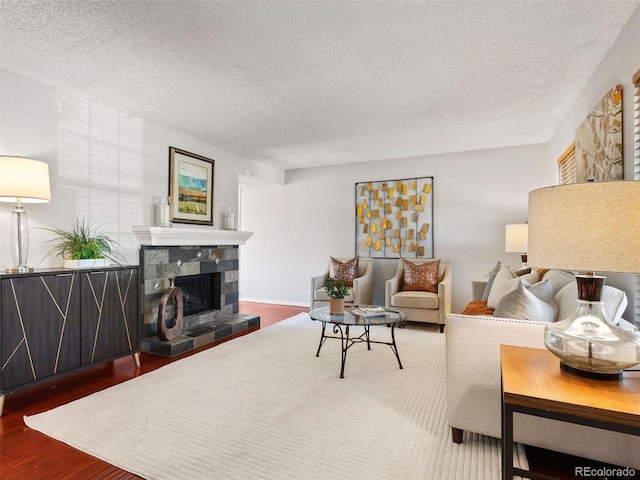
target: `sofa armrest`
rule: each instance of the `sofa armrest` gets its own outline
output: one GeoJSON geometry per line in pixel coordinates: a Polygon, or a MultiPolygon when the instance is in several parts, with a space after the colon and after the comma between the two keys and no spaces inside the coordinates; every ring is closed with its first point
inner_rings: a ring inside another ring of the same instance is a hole
{"type": "Polygon", "coordinates": [[[449,314],[446,318],[446,343],[447,413],[449,426],[462,430],[466,430],[499,438],[501,437],[500,360],[500,345],[505,344],[539,348],[544,348],[544,328],[547,323],[503,318],[449,314]]]}
{"type": "Polygon", "coordinates": [[[395,274],[392,278],[385,281],[385,307],[391,307],[391,297],[397,293],[400,289],[402,278],[403,271],[401,262],[399,263],[395,274]]]}
{"type": "Polygon", "coordinates": [[[371,305],[373,301],[373,286],[374,262],[370,261],[367,265],[363,275],[354,279],[353,284],[353,293],[354,303],[361,304],[371,305]]]}
{"type": "Polygon", "coordinates": [[[314,294],[317,289],[323,288],[326,281],[328,277],[328,271],[323,274],[315,276],[311,278],[310,302],[310,308],[313,309],[314,307],[314,294]]]}
{"type": "Polygon", "coordinates": [[[446,266],[442,281],[438,285],[438,293],[439,317],[440,315],[439,323],[444,325],[446,315],[451,313],[452,303],[452,262],[445,262],[446,266]]]}

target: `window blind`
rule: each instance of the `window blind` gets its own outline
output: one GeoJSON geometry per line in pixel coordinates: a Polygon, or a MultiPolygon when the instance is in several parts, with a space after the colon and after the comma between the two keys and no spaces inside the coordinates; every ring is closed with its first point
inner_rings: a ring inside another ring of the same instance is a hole
{"type": "Polygon", "coordinates": [[[575,183],[577,182],[577,174],[575,154],[575,144],[571,144],[571,145],[558,160],[559,170],[559,182],[561,185],[575,183]]]}
{"type": "Polygon", "coordinates": [[[100,218],[99,225],[106,224],[122,247],[134,249],[139,245],[129,226],[143,223],[143,125],[141,120],[75,95],[60,91],[58,98],[58,165],[59,189],[65,191],[64,195],[75,199],[78,212],[90,218],[100,218]]]}
{"type": "MultiPolygon", "coordinates": [[[[634,180],[640,180],[640,70],[633,76],[634,92],[634,180]]],[[[634,301],[635,321],[640,324],[640,275],[636,275],[635,284],[634,301]]]]}
{"type": "Polygon", "coordinates": [[[640,180],[640,70],[633,76],[634,90],[634,180],[640,180]]]}

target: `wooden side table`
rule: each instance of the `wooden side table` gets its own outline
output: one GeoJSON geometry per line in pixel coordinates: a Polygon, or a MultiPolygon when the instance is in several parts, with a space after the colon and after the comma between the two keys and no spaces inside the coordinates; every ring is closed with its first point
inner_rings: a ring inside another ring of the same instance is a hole
{"type": "Polygon", "coordinates": [[[513,416],[514,412],[543,417],[640,436],[640,375],[636,372],[625,372],[622,380],[608,381],[583,378],[562,371],[559,366],[559,361],[549,350],[505,345],[501,345],[502,405],[502,479],[512,479],[514,474],[535,480],[550,479],[548,475],[540,475],[526,470],[513,467],[513,416]]]}

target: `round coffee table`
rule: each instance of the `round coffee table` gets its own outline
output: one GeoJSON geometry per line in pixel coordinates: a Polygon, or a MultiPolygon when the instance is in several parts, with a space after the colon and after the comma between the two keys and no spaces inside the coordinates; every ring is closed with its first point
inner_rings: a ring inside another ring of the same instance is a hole
{"type": "Polygon", "coordinates": [[[340,378],[344,378],[345,361],[348,349],[356,343],[366,343],[369,351],[372,343],[387,345],[391,348],[397,359],[400,369],[403,368],[399,355],[395,339],[394,329],[398,323],[403,327],[408,315],[403,311],[385,307],[379,307],[364,305],[350,307],[345,307],[344,313],[336,314],[330,313],[329,307],[323,307],[312,310],[308,313],[312,320],[322,322],[321,336],[316,356],[318,357],[323,344],[327,338],[333,338],[341,340],[342,349],[340,378]],[[370,339],[369,328],[373,325],[385,325],[390,327],[391,337],[391,342],[375,341],[370,339]],[[350,330],[352,326],[364,326],[364,331],[360,336],[350,337],[350,330]],[[332,331],[334,335],[326,335],[326,327],[328,323],[333,325],[332,331]]]}

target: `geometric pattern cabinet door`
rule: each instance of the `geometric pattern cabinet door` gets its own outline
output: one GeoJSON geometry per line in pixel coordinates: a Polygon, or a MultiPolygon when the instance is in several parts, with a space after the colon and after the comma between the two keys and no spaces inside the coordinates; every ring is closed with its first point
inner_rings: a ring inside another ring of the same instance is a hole
{"type": "Polygon", "coordinates": [[[0,386],[4,393],[13,389],[80,366],[80,331],[79,288],[78,275],[74,273],[60,273],[8,278],[1,279],[1,306],[0,319],[1,323],[0,338],[1,365],[0,386]]]}
{"type": "Polygon", "coordinates": [[[121,269],[103,270],[82,272],[80,281],[81,285],[81,359],[83,365],[109,360],[127,353],[137,351],[139,347],[138,288],[138,269],[123,268],[121,269]]]}

